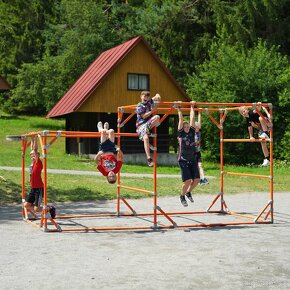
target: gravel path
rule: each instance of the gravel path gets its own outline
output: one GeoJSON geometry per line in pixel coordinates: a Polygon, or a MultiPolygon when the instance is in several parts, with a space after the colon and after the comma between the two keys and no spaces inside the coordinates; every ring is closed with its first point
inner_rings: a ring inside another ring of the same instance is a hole
{"type": "MultiPolygon", "coordinates": [[[[290,234],[290,192],[288,193],[275,193],[275,224],[205,228],[178,229],[159,231],[142,231],[71,233],[44,233],[21,220],[21,208],[18,206],[0,207],[0,289],[121,289],[273,289],[290,289],[290,252],[289,248],[290,234]]],[[[257,214],[264,206],[269,198],[267,193],[234,194],[224,198],[231,211],[257,214]]],[[[111,202],[57,203],[58,214],[114,212],[116,203],[111,202]]],[[[83,224],[106,225],[113,223],[131,224],[138,223],[146,225],[152,223],[151,218],[94,218],[74,221],[83,224]]],[[[158,198],[158,205],[165,211],[183,210],[177,197],[158,198]]],[[[189,205],[188,210],[206,210],[214,196],[199,195],[194,197],[196,202],[189,205]]],[[[179,222],[209,222],[213,220],[220,221],[220,215],[178,216],[179,222]]],[[[138,213],[152,209],[152,199],[129,200],[138,213]]],[[[63,225],[73,221],[62,221],[63,225]]]]}

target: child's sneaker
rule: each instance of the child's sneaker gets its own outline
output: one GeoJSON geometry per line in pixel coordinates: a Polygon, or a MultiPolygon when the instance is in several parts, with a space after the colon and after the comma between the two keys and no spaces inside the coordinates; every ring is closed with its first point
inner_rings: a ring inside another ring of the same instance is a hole
{"type": "Polygon", "coordinates": [[[185,198],[185,196],[181,195],[180,196],[180,201],[183,206],[186,207],[188,206],[188,204],[185,198]]]}
{"type": "Polygon", "coordinates": [[[262,165],[260,165],[264,167],[265,166],[266,167],[267,165],[268,167],[270,163],[268,159],[266,158],[265,158],[262,165]]]}
{"type": "Polygon", "coordinates": [[[52,205],[50,205],[49,208],[49,212],[51,216],[51,217],[53,220],[56,216],[56,208],[52,205]]]}
{"type": "Polygon", "coordinates": [[[262,139],[269,139],[269,135],[268,137],[267,133],[263,132],[260,134],[259,133],[259,138],[262,139]]]}
{"type": "Polygon", "coordinates": [[[152,158],[148,158],[147,161],[148,166],[151,167],[154,165],[152,158]]]}
{"type": "Polygon", "coordinates": [[[190,192],[188,192],[187,191],[186,196],[190,201],[191,202],[193,203],[194,201],[192,196],[190,192]]]}
{"type": "Polygon", "coordinates": [[[207,179],[205,177],[204,179],[200,179],[200,185],[205,185],[209,183],[207,179]]]}
{"type": "Polygon", "coordinates": [[[101,121],[99,121],[97,125],[98,132],[101,132],[103,129],[103,125],[101,121]]]}
{"type": "Polygon", "coordinates": [[[105,130],[109,130],[109,123],[107,122],[104,123],[104,128],[105,130]]]}

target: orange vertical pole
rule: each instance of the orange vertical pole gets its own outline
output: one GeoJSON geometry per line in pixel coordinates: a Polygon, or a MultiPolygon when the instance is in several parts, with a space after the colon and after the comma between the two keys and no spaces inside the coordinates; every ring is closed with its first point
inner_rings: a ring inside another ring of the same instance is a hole
{"type": "Polygon", "coordinates": [[[273,160],[273,111],[272,104],[270,104],[270,143],[270,182],[270,199],[272,202],[270,206],[271,206],[270,215],[272,224],[274,222],[273,207],[274,199],[273,195],[274,185],[274,179],[273,160]]]}
{"type": "Polygon", "coordinates": [[[154,149],[153,156],[154,163],[153,172],[153,188],[154,196],[153,194],[154,206],[154,226],[156,229],[157,225],[157,128],[155,125],[154,129],[154,133],[155,135],[153,143],[154,145],[155,151],[154,149]]]}
{"type": "Polygon", "coordinates": [[[26,143],[27,143],[26,139],[27,138],[22,136],[22,163],[21,161],[22,167],[22,214],[23,218],[27,218],[26,214],[25,213],[24,205],[25,199],[25,159],[26,143]]]}
{"type": "MultiPolygon", "coordinates": [[[[117,175],[117,208],[117,214],[119,217],[120,213],[120,170],[117,175]]],[[[117,129],[117,132],[120,133],[121,129],[121,124],[123,113],[120,111],[123,109],[119,108],[118,109],[117,129]]],[[[117,145],[118,145],[119,148],[122,148],[120,147],[121,143],[121,136],[119,136],[117,145]]]]}
{"type": "Polygon", "coordinates": [[[222,120],[223,120],[222,116],[222,112],[220,112],[220,127],[219,125],[220,133],[220,181],[221,203],[221,211],[225,210],[224,209],[223,197],[224,193],[224,173],[223,175],[224,167],[224,145],[223,141],[224,133],[222,120]]]}
{"type": "MultiPolygon", "coordinates": [[[[44,217],[43,221],[44,225],[43,226],[45,232],[47,229],[47,147],[46,149],[47,141],[47,137],[45,132],[43,138],[43,139],[41,143],[42,147],[43,157],[43,162],[44,180],[44,195],[43,202],[44,208],[43,213],[44,217]]],[[[40,135],[40,139],[42,138],[40,135]]]]}

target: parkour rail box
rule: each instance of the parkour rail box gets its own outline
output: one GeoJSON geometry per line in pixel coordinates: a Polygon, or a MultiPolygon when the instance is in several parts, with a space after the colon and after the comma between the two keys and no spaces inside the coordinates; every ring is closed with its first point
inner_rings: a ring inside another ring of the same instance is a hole
{"type": "MultiPolygon", "coordinates": [[[[219,130],[220,138],[220,191],[214,198],[206,210],[202,211],[181,211],[169,212],[164,210],[158,205],[157,178],[157,130],[156,126],[150,136],[153,140],[153,147],[152,145],[154,166],[153,167],[153,186],[152,191],[128,186],[121,184],[121,172],[118,173],[117,184],[116,212],[112,213],[107,213],[76,215],[59,215],[53,220],[48,212],[47,199],[47,161],[49,147],[59,138],[99,138],[101,133],[95,132],[65,131],[46,131],[28,133],[21,136],[22,141],[22,202],[24,205],[25,199],[25,156],[27,148],[30,146],[31,138],[38,138],[41,148],[43,159],[43,177],[44,185],[43,208],[40,219],[36,216],[35,212],[26,209],[22,206],[22,215],[24,220],[37,228],[46,232],[93,231],[139,230],[155,230],[177,228],[211,227],[220,226],[233,226],[257,224],[266,224],[273,223],[273,113],[272,104],[266,103],[258,104],[269,109],[269,114],[268,118],[258,111],[258,114],[267,122],[270,133],[269,139],[257,139],[253,140],[245,139],[224,139],[224,129],[223,125],[229,112],[238,110],[240,106],[256,109],[258,103],[216,103],[194,102],[194,109],[196,111],[205,112],[219,130]],[[224,196],[224,175],[244,176],[261,179],[265,179],[269,181],[269,189],[270,195],[269,200],[263,207],[257,215],[248,215],[241,213],[232,212],[227,205],[224,196]],[[264,175],[230,172],[224,170],[224,143],[229,142],[269,142],[270,148],[270,158],[269,175],[264,175]],[[92,227],[83,226],[70,228],[66,228],[62,226],[60,221],[64,219],[79,219],[87,217],[91,218],[96,217],[114,217],[118,218],[127,217],[143,217],[146,216],[152,216],[152,221],[150,225],[138,226],[124,226],[92,227]],[[209,223],[196,223],[180,224],[175,221],[175,216],[179,215],[197,215],[210,214],[220,214],[238,217],[239,221],[209,223]],[[123,190],[140,192],[153,197],[153,208],[152,212],[141,213],[136,211],[126,198],[121,194],[123,190]],[[158,219],[161,215],[169,224],[160,224],[158,219]],[[219,201],[220,208],[217,210],[212,210],[213,206],[219,201]],[[126,207],[129,212],[121,212],[121,203],[126,207]],[[214,112],[219,114],[219,120],[216,120],[213,114],[214,112]]],[[[119,147],[121,147],[121,140],[123,136],[135,138],[138,137],[136,133],[121,133],[121,128],[135,115],[136,105],[118,107],[117,131],[115,135],[119,147]],[[129,113],[128,118],[123,118],[124,113],[129,113]]],[[[157,107],[157,112],[163,113],[160,124],[179,107],[183,112],[188,113],[193,102],[161,102],[153,104],[157,107]]]]}

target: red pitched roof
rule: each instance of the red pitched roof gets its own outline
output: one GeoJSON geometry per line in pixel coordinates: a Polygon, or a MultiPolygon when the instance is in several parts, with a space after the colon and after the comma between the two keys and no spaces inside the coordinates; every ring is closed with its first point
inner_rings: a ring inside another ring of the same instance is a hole
{"type": "Polygon", "coordinates": [[[151,52],[155,58],[165,70],[172,80],[180,89],[186,97],[186,94],[183,90],[177,83],[169,71],[154,52],[143,38],[142,36],[138,36],[124,43],[103,52],[97,58],[82,75],[65,94],[52,109],[48,114],[47,117],[55,117],[60,116],[74,112],[78,109],[95,90],[99,86],[103,80],[125,56],[141,41],[144,43],[151,52]]]}

